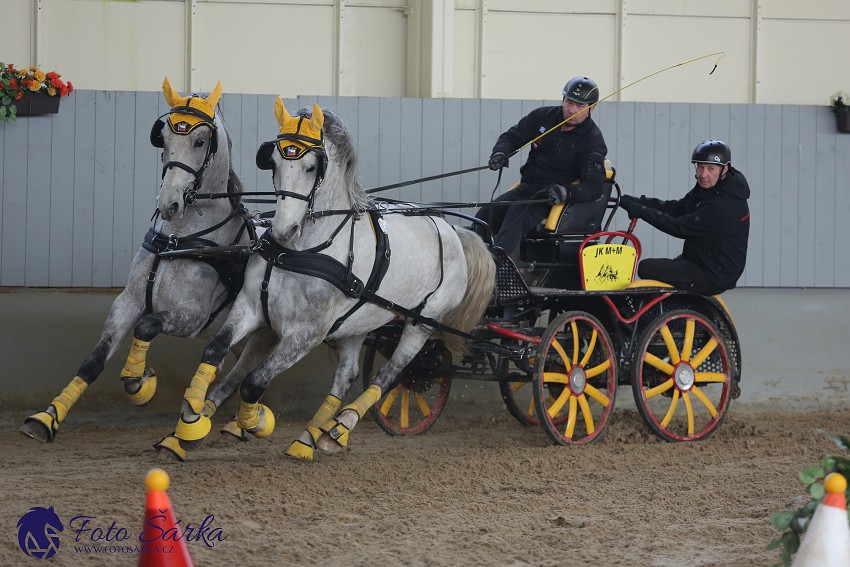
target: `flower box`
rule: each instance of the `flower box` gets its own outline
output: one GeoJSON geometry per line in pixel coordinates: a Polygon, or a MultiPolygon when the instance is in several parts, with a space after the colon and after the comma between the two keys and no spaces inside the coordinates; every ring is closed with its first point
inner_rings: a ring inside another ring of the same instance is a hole
{"type": "Polygon", "coordinates": [[[837,128],[839,133],[850,133],[850,108],[846,108],[841,110],[835,110],[837,128]]]}
{"type": "Polygon", "coordinates": [[[23,116],[47,114],[53,114],[58,113],[60,102],[60,96],[51,96],[47,94],[39,92],[24,92],[21,99],[14,102],[17,109],[17,116],[23,116]]]}

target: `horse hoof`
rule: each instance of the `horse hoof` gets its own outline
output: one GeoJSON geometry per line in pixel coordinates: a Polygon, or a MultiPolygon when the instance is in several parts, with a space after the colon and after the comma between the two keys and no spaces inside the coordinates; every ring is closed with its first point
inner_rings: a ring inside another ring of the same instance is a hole
{"type": "Polygon", "coordinates": [[[339,453],[344,447],[335,440],[330,437],[327,433],[323,433],[317,441],[316,444],[316,448],[321,452],[325,454],[331,455],[339,453]]]}
{"type": "Polygon", "coordinates": [[[44,424],[37,420],[28,418],[22,426],[17,430],[22,434],[41,443],[47,443],[53,441],[53,437],[51,434],[51,430],[44,424]]]}
{"type": "Polygon", "coordinates": [[[141,407],[149,405],[153,398],[157,387],[157,377],[152,368],[146,368],[142,377],[122,377],[126,394],[134,405],[141,407]]]}
{"type": "Polygon", "coordinates": [[[220,439],[225,442],[248,442],[248,436],[247,431],[241,428],[237,425],[236,420],[232,420],[222,427],[220,431],[220,439]]]}
{"type": "Polygon", "coordinates": [[[298,460],[311,462],[314,461],[314,449],[309,445],[298,440],[291,443],[285,454],[288,456],[298,460]]]}
{"type": "Polygon", "coordinates": [[[183,417],[180,418],[175,430],[175,436],[183,441],[199,441],[206,437],[209,433],[212,427],[211,419],[204,415],[199,415],[197,419],[191,423],[184,421],[183,417]]]}
{"type": "Polygon", "coordinates": [[[252,430],[249,430],[251,434],[258,438],[265,438],[271,435],[275,427],[276,421],[274,414],[271,409],[263,404],[260,404],[259,411],[259,416],[260,418],[258,426],[252,430]]]}
{"type": "Polygon", "coordinates": [[[157,461],[162,462],[185,462],[187,454],[187,451],[180,445],[180,440],[172,435],[169,435],[153,446],[157,451],[157,461]]]}

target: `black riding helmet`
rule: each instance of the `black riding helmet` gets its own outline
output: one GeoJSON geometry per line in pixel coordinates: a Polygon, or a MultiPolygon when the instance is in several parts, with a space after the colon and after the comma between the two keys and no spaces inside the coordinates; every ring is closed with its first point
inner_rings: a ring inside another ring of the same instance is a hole
{"type": "Polygon", "coordinates": [[[599,99],[599,92],[597,84],[590,78],[583,76],[578,76],[569,80],[562,91],[563,96],[567,99],[582,104],[595,104],[599,99]]]}
{"type": "Polygon", "coordinates": [[[721,165],[728,165],[731,161],[731,151],[728,145],[724,142],[720,140],[706,140],[699,143],[693,151],[691,162],[695,164],[699,163],[721,165]]]}

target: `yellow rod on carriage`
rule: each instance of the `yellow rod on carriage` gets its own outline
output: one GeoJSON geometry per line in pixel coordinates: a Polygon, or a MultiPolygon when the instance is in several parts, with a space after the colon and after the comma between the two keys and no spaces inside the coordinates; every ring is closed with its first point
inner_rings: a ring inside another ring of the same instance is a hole
{"type": "Polygon", "coordinates": [[[725,52],[721,51],[708,54],[677,63],[647,75],[613,92],[589,106],[585,109],[568,117],[561,122],[531,140],[511,153],[508,157],[512,156],[544,137],[553,131],[558,129],[571,119],[581,113],[591,109],[600,103],[620,93],[634,85],[661,73],[682,66],[704,59],[715,56],[719,56],[716,61],[712,70],[709,75],[713,74],[722,58],[725,57],[725,52]]]}

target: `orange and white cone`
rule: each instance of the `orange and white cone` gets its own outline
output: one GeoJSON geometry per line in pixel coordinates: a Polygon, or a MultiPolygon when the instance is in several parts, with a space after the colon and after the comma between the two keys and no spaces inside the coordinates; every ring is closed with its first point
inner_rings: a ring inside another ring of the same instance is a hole
{"type": "Polygon", "coordinates": [[[162,469],[154,468],[147,473],[145,480],[147,491],[142,539],[145,543],[139,554],[138,567],[194,567],[179,526],[176,522],[171,503],[166,491],[170,484],[170,479],[167,473],[162,469]]]}
{"type": "Polygon", "coordinates": [[[824,481],[825,495],[815,511],[791,567],[843,567],[850,566],[850,527],[848,527],[848,518],[845,494],[847,487],[847,481],[840,473],[830,473],[824,481]]]}

